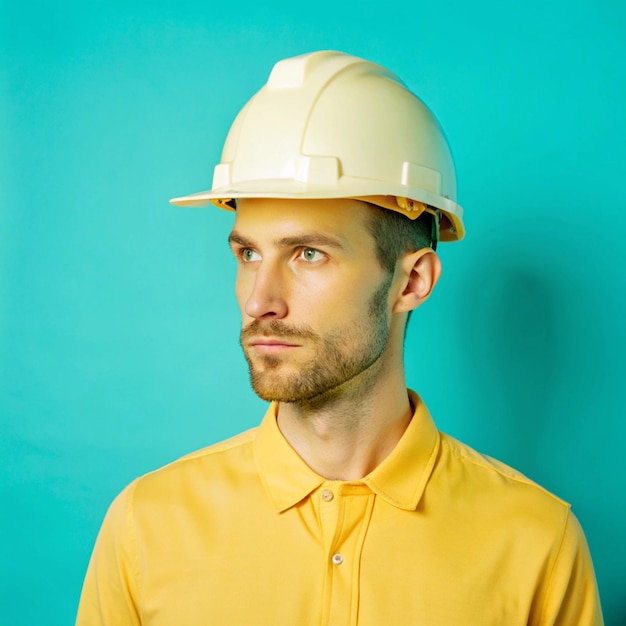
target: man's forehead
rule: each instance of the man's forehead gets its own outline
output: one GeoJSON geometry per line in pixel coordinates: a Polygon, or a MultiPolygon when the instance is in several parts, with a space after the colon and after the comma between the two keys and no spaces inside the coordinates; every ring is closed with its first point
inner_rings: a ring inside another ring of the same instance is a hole
{"type": "Polygon", "coordinates": [[[363,203],[352,199],[324,200],[255,199],[238,200],[233,233],[238,238],[251,242],[262,238],[267,241],[281,245],[316,245],[325,245],[349,249],[365,238],[371,239],[371,234],[367,226],[368,207],[363,203]]]}

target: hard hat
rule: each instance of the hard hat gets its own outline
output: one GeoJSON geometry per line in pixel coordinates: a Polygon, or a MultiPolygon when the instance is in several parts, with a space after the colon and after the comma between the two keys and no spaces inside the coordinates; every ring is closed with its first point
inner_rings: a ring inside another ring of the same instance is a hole
{"type": "Polygon", "coordinates": [[[440,238],[444,241],[458,240],[464,236],[462,209],[456,202],[456,181],[454,165],[447,140],[436,118],[420,99],[410,92],[398,77],[386,69],[369,61],[334,51],[322,51],[281,60],[274,66],[267,82],[246,104],[233,122],[224,146],[220,163],[215,167],[212,190],[172,199],[173,204],[183,206],[203,206],[211,202],[222,208],[233,210],[238,198],[282,198],[305,199],[356,198],[402,213],[413,219],[425,211],[441,215],[440,238]]]}

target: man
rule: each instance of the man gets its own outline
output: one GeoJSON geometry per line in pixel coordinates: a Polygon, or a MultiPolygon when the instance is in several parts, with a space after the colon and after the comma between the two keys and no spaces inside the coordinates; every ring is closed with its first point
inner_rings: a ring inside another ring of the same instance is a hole
{"type": "Polygon", "coordinates": [[[408,315],[428,298],[442,271],[435,244],[463,237],[462,211],[456,203],[454,170],[447,143],[432,113],[391,72],[366,61],[334,52],[320,52],[278,62],[263,89],[244,107],[231,128],[211,190],[172,201],[183,205],[214,204],[237,211],[229,240],[237,265],[236,293],[242,316],[241,342],[256,393],[271,404],[260,427],[181,459],[132,483],[111,506],[96,544],[83,589],[77,624],[144,625],[340,625],[598,625],[602,620],[590,557],[582,531],[567,505],[515,471],[438,432],[422,400],[404,384],[403,345],[408,315]]]}

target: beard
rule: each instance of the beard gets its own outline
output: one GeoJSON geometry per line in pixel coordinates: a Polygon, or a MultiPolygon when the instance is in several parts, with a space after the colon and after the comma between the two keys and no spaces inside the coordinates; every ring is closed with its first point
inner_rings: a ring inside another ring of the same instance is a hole
{"type": "Polygon", "coordinates": [[[350,320],[342,327],[323,336],[317,335],[310,326],[294,326],[278,320],[256,319],[242,330],[240,340],[249,368],[251,384],[256,394],[263,400],[290,403],[321,403],[341,393],[348,383],[371,368],[379,361],[387,346],[389,337],[389,315],[387,311],[387,297],[392,278],[389,274],[370,298],[368,310],[361,320],[350,320]],[[313,347],[313,357],[296,372],[281,371],[285,363],[283,357],[278,355],[251,355],[246,346],[246,339],[263,336],[285,339],[290,342],[304,340],[313,347]]]}

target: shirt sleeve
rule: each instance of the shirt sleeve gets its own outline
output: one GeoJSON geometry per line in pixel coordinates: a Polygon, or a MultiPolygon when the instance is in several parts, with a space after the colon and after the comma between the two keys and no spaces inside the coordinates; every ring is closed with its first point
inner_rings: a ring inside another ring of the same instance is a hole
{"type": "Polygon", "coordinates": [[[539,625],[544,626],[570,626],[574,623],[578,626],[604,626],[597,586],[589,549],[582,529],[576,517],[569,510],[563,538],[548,580],[539,625]]]}
{"type": "Polygon", "coordinates": [[[139,575],[135,533],[131,509],[134,484],[130,484],[112,503],[106,515],[95,544],[84,582],[75,626],[139,626],[141,621],[138,609],[139,575]]]}

